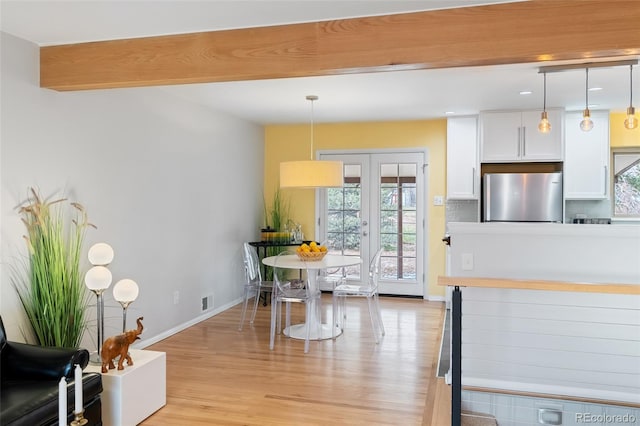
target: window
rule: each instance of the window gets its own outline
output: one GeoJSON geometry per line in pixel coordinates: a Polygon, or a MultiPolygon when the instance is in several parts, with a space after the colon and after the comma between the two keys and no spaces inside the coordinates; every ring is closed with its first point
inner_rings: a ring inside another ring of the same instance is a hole
{"type": "Polygon", "coordinates": [[[613,155],[614,185],[614,217],[619,218],[640,218],[640,149],[633,149],[629,150],[614,150],[613,155]]]}

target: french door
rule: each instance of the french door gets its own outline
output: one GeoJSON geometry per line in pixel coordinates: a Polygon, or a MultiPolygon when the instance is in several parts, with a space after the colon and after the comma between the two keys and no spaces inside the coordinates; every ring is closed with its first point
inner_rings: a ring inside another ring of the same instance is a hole
{"type": "Polygon", "coordinates": [[[344,165],[344,186],[340,188],[330,188],[319,191],[318,239],[327,243],[330,253],[361,257],[363,261],[361,266],[348,267],[340,271],[329,271],[334,274],[345,274],[349,281],[364,282],[368,276],[369,263],[378,249],[382,248],[379,292],[383,294],[425,296],[425,273],[424,269],[425,243],[424,212],[426,195],[425,176],[426,152],[320,154],[320,159],[342,161],[344,165]]]}

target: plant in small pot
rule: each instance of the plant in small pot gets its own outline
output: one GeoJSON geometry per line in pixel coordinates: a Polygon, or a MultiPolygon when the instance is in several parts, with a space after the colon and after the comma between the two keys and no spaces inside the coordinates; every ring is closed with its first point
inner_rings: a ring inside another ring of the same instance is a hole
{"type": "Polygon", "coordinates": [[[283,242],[284,236],[289,219],[290,209],[290,205],[289,201],[285,199],[279,189],[276,189],[274,193],[272,202],[269,211],[265,201],[265,222],[266,228],[270,230],[274,235],[272,239],[275,243],[283,242]]]}
{"type": "MultiPolygon", "coordinates": [[[[274,191],[272,202],[269,210],[267,207],[266,200],[264,205],[265,215],[265,222],[266,228],[273,231],[269,233],[275,234],[270,242],[275,244],[283,242],[280,236],[283,235],[286,226],[289,221],[290,208],[290,204],[288,200],[284,198],[279,188],[274,191]]],[[[287,249],[285,248],[277,246],[266,247],[266,256],[274,256],[287,249]]],[[[267,268],[265,280],[272,280],[272,272],[271,268],[267,268]]]]}
{"type": "MultiPolygon", "coordinates": [[[[26,240],[28,255],[12,269],[11,279],[24,309],[36,341],[40,345],[72,348],[79,347],[86,324],[85,314],[88,303],[88,295],[82,279],[83,275],[80,264],[82,247],[87,227],[96,227],[88,222],[85,209],[79,204],[62,198],[51,201],[42,197],[31,187],[28,198],[19,206],[19,213],[28,233],[22,237],[26,240]]],[[[26,339],[28,333],[23,330],[26,339]]]]}

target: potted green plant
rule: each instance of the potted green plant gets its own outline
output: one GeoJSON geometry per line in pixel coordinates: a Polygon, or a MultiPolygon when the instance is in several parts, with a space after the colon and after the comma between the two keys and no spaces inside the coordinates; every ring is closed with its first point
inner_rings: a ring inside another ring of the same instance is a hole
{"type": "Polygon", "coordinates": [[[24,237],[28,251],[27,256],[13,269],[12,281],[30,324],[37,343],[43,346],[78,347],[86,326],[85,314],[88,301],[88,294],[83,282],[81,268],[81,254],[86,228],[95,226],[88,222],[85,209],[79,204],[63,198],[50,201],[41,197],[35,189],[31,188],[28,197],[19,207],[19,213],[27,231],[24,237]],[[70,213],[66,214],[69,207],[70,213]]]}
{"type": "MultiPolygon", "coordinates": [[[[267,229],[273,230],[276,235],[281,235],[285,228],[289,220],[290,208],[290,204],[288,200],[284,198],[279,188],[274,191],[271,204],[268,209],[266,202],[264,203],[265,217],[265,225],[267,229]]],[[[270,247],[266,247],[266,256],[274,256],[287,249],[280,246],[275,245],[270,247]]],[[[272,268],[267,268],[265,280],[272,280],[272,268]]],[[[278,237],[272,241],[275,244],[282,243],[278,237]]]]}
{"type": "Polygon", "coordinates": [[[279,188],[274,192],[270,210],[267,209],[266,201],[264,205],[265,211],[265,226],[277,232],[283,232],[289,220],[290,208],[290,203],[282,195],[279,188]]]}

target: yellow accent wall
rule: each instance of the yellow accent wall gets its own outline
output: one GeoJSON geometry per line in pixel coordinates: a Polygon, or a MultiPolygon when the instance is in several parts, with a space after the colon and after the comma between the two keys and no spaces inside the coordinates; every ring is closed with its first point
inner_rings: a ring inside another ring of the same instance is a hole
{"type": "MultiPolygon", "coordinates": [[[[417,121],[314,124],[313,150],[358,150],[427,148],[428,152],[427,236],[428,240],[427,259],[425,259],[429,296],[444,296],[444,289],[436,284],[438,275],[445,275],[445,247],[441,240],[445,230],[445,206],[433,206],[431,201],[435,195],[445,196],[446,162],[446,119],[417,121]]],[[[265,127],[265,168],[264,193],[268,204],[275,190],[279,185],[279,163],[283,161],[311,159],[310,146],[311,140],[309,123],[301,125],[269,125],[265,127]]],[[[281,194],[291,202],[291,217],[302,225],[305,238],[314,239],[315,193],[313,189],[283,189],[281,194]]]]}
{"type": "MultiPolygon", "coordinates": [[[[610,145],[612,148],[623,147],[640,147],[640,126],[635,129],[631,130],[624,128],[624,121],[626,117],[626,113],[610,113],[610,145]]],[[[636,112],[636,116],[639,116],[638,112],[636,112]]]]}

